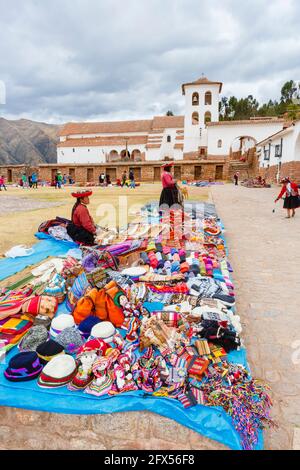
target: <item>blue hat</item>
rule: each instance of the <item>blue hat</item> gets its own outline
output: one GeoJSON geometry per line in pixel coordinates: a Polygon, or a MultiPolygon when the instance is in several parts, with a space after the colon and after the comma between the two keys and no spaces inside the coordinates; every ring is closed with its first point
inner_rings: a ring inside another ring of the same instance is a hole
{"type": "Polygon", "coordinates": [[[45,365],[46,364],[54,357],[60,354],[64,353],[64,348],[62,345],[51,339],[41,344],[37,347],[36,351],[38,355],[40,362],[45,365]]]}
{"type": "Polygon", "coordinates": [[[39,358],[36,352],[30,352],[22,352],[16,355],[10,359],[7,369],[4,371],[4,375],[7,380],[15,382],[20,382],[33,380],[37,378],[41,372],[43,368],[43,366],[40,362],[39,358]]]}
{"type": "Polygon", "coordinates": [[[87,339],[90,336],[92,328],[97,324],[101,321],[100,320],[98,317],[91,315],[86,318],[79,324],[78,329],[80,333],[83,337],[87,339]]]}

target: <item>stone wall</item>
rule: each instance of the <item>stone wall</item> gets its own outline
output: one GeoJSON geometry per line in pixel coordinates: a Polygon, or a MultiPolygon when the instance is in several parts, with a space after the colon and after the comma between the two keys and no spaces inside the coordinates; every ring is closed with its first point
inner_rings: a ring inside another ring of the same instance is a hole
{"type": "Polygon", "coordinates": [[[8,449],[13,450],[96,450],[190,450],[227,449],[222,445],[205,438],[183,426],[171,420],[149,412],[118,413],[103,415],[68,415],[30,411],[12,408],[1,407],[0,412],[0,450],[8,449]]]}
{"type": "MultiPolygon", "coordinates": [[[[280,174],[280,178],[290,176],[291,180],[299,184],[300,184],[300,161],[295,161],[291,162],[286,162],[281,165],[280,174]]],[[[259,172],[262,177],[266,179],[267,182],[277,182],[277,177],[278,167],[277,165],[273,165],[268,168],[260,168],[259,172]]]]}
{"type": "MultiPolygon", "coordinates": [[[[57,170],[60,170],[64,174],[70,174],[76,183],[84,184],[88,183],[98,183],[100,172],[109,173],[113,182],[117,179],[121,179],[124,169],[129,175],[129,169],[133,167],[136,177],[136,181],[149,182],[160,181],[161,165],[166,162],[158,161],[153,163],[145,162],[131,162],[113,163],[98,165],[71,165],[41,164],[38,168],[39,179],[43,181],[52,181],[57,170]]],[[[190,180],[200,179],[204,180],[227,179],[229,174],[229,166],[225,159],[212,160],[212,159],[205,160],[201,160],[179,161],[175,161],[174,172],[175,170],[178,179],[190,180]],[[201,167],[201,172],[198,168],[201,167]]],[[[17,183],[25,170],[25,166],[14,166],[0,166],[0,174],[5,176],[7,182],[17,183]]]]}

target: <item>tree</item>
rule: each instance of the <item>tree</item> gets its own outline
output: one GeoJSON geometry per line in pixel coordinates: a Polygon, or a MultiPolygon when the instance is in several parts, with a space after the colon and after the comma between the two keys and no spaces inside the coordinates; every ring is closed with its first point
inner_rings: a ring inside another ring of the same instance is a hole
{"type": "Polygon", "coordinates": [[[293,98],[297,92],[297,86],[296,84],[292,79],[284,84],[281,90],[281,101],[287,104],[291,103],[293,98]]]}
{"type": "Polygon", "coordinates": [[[172,110],[168,110],[166,113],[166,116],[174,116],[174,114],[172,110]]]}
{"type": "Polygon", "coordinates": [[[299,104],[295,103],[290,103],[292,104],[287,105],[287,116],[289,119],[294,121],[300,118],[300,108],[299,104]]]}

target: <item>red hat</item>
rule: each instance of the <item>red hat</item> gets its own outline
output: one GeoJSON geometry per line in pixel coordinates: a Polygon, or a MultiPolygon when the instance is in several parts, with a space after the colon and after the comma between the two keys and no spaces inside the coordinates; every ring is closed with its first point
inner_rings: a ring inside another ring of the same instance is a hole
{"type": "Polygon", "coordinates": [[[88,341],[79,349],[77,356],[78,357],[82,354],[95,351],[98,355],[100,352],[103,356],[108,348],[108,345],[101,339],[93,339],[88,341]]]}
{"type": "Polygon", "coordinates": [[[90,190],[86,189],[81,189],[83,190],[79,190],[73,193],[71,193],[74,198],[79,198],[88,197],[92,195],[94,193],[90,190]]]}
{"type": "Polygon", "coordinates": [[[174,165],[174,162],[172,161],[168,162],[167,162],[162,165],[162,168],[170,167],[174,165]]]}

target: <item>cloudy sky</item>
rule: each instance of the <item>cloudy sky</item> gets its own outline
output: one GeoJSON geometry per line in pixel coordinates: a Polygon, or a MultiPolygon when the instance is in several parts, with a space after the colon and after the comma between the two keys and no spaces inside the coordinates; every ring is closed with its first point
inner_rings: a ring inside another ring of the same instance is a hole
{"type": "Polygon", "coordinates": [[[165,113],[170,108],[177,114],[183,113],[183,98],[181,94],[181,84],[199,78],[203,72],[207,77],[224,83],[223,94],[229,96],[233,94],[239,97],[252,94],[262,101],[278,97],[283,83],[289,79],[300,80],[300,0],[150,0],[0,0],[0,103],[4,82],[6,90],[6,105],[0,104],[0,115],[10,119],[22,117],[54,123],[59,123],[71,120],[109,120],[146,118],[165,113]]]}

